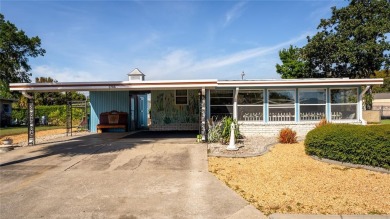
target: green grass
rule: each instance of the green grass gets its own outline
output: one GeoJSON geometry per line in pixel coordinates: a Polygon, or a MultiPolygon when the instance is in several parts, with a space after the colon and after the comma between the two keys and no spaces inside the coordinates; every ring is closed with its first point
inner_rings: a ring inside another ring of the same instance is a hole
{"type": "Polygon", "coordinates": [[[384,119],[386,120],[381,120],[381,124],[390,124],[390,119],[384,119]]]}
{"type": "MultiPolygon", "coordinates": [[[[6,128],[0,128],[0,138],[5,137],[3,136],[8,136],[20,134],[24,134],[28,132],[28,131],[27,127],[8,127],[6,128]]],[[[48,130],[66,128],[63,126],[36,126],[35,130],[36,132],[39,131],[48,130]]]]}

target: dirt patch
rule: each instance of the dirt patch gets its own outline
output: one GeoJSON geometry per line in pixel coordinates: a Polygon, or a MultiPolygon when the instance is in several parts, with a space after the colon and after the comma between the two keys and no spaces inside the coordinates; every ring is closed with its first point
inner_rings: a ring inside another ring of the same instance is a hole
{"type": "Polygon", "coordinates": [[[368,170],[346,167],[338,165],[324,163],[313,159],[305,154],[303,142],[295,144],[278,144],[268,153],[260,157],[248,158],[223,158],[209,157],[209,171],[267,215],[274,213],[321,214],[390,214],[390,174],[374,172],[368,170]]]}
{"type": "MultiPolygon", "coordinates": [[[[58,137],[60,135],[65,135],[66,133],[66,129],[51,129],[53,130],[48,130],[40,131],[36,132],[36,139],[39,140],[45,140],[58,137]]],[[[25,134],[21,134],[9,136],[4,136],[4,137],[0,139],[0,141],[7,137],[11,138],[13,140],[13,144],[16,145],[24,146],[27,144],[28,138],[27,132],[27,128],[26,127],[26,132],[25,134]]]]}

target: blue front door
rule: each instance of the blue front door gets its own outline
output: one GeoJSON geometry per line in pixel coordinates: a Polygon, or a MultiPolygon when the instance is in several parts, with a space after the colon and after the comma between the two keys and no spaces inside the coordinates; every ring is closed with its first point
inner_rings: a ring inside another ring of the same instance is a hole
{"type": "Polygon", "coordinates": [[[148,127],[147,120],[148,109],[147,108],[147,95],[145,94],[141,94],[143,95],[137,95],[138,101],[138,110],[137,108],[138,114],[137,112],[138,118],[138,122],[137,127],[142,129],[148,127]]]}

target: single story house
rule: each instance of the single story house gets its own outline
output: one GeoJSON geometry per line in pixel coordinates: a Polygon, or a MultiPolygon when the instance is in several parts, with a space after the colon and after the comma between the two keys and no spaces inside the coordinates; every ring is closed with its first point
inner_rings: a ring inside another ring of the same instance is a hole
{"type": "Polygon", "coordinates": [[[342,78],[320,79],[291,79],[269,80],[218,80],[214,79],[200,80],[145,80],[145,75],[137,69],[129,73],[129,81],[81,82],[33,83],[14,83],[10,84],[11,91],[31,92],[78,91],[90,91],[91,116],[90,121],[91,132],[96,132],[100,114],[104,112],[115,111],[128,113],[128,126],[130,130],[147,128],[151,130],[198,130],[206,138],[208,120],[231,116],[238,121],[242,134],[275,134],[283,127],[290,127],[303,135],[313,128],[323,118],[334,123],[346,123],[365,124],[362,115],[362,98],[364,94],[371,85],[383,84],[383,79],[354,79],[342,78]],[[147,108],[147,95],[151,95],[151,108],[147,108]],[[151,124],[148,126],[147,117],[150,112],[151,124]]]}

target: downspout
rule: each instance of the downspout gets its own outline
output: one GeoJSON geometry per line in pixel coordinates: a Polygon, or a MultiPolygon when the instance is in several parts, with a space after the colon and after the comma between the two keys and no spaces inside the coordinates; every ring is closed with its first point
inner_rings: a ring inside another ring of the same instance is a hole
{"type": "Polygon", "coordinates": [[[359,95],[360,108],[361,112],[360,115],[360,119],[362,123],[362,125],[367,125],[367,120],[366,122],[363,118],[363,107],[362,103],[364,94],[370,89],[370,86],[366,86],[366,87],[359,95]]]}

